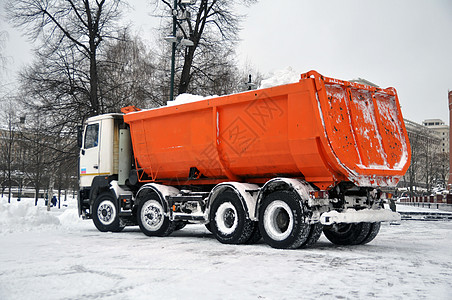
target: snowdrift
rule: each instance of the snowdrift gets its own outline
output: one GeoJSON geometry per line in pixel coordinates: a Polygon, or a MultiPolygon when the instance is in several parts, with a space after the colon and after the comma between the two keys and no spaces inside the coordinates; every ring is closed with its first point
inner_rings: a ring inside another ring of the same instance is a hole
{"type": "Polygon", "coordinates": [[[0,233],[4,234],[7,233],[50,229],[60,227],[66,228],[75,226],[78,224],[82,224],[82,220],[78,216],[77,210],[72,203],[60,209],[55,208],[51,208],[51,211],[47,211],[47,207],[41,204],[37,206],[34,205],[34,199],[22,199],[20,202],[13,198],[9,204],[7,198],[4,197],[0,199],[0,233]]]}

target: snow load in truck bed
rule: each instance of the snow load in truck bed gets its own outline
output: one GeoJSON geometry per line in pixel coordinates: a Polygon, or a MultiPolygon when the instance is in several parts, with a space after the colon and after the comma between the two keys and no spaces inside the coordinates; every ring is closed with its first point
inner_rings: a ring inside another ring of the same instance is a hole
{"type": "Polygon", "coordinates": [[[322,189],[327,189],[342,181],[350,181],[360,186],[394,186],[408,169],[410,158],[410,147],[396,92],[394,88],[382,89],[325,77],[312,71],[301,75],[300,82],[227,96],[211,98],[191,103],[135,112],[125,108],[124,121],[130,125],[133,149],[141,181],[156,181],[173,185],[196,184],[213,184],[228,180],[245,182],[262,183],[274,177],[302,178],[322,189]]]}

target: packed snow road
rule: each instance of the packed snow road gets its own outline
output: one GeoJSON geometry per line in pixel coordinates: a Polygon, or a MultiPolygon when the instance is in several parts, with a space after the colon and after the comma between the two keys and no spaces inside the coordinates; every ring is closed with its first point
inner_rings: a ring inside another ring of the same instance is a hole
{"type": "Polygon", "coordinates": [[[166,238],[149,238],[142,234],[137,227],[126,228],[122,233],[102,233],[97,231],[91,221],[78,221],[75,209],[68,209],[63,213],[57,210],[48,213],[31,207],[26,208],[33,218],[21,217],[30,225],[13,222],[11,216],[23,215],[22,210],[12,210],[5,206],[0,207],[1,226],[0,237],[0,299],[319,299],[451,299],[452,292],[452,221],[402,221],[400,225],[383,224],[380,233],[372,243],[360,246],[335,246],[322,237],[312,248],[297,250],[276,250],[262,243],[255,245],[222,245],[202,226],[190,225],[166,238]]]}

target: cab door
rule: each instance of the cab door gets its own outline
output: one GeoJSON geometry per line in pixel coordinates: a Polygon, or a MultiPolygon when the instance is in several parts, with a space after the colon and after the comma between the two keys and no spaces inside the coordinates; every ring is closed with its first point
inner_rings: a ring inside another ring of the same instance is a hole
{"type": "Polygon", "coordinates": [[[99,175],[100,144],[101,133],[101,129],[102,121],[90,123],[85,126],[83,142],[80,155],[80,187],[87,187],[91,186],[92,181],[95,176],[99,175]]]}

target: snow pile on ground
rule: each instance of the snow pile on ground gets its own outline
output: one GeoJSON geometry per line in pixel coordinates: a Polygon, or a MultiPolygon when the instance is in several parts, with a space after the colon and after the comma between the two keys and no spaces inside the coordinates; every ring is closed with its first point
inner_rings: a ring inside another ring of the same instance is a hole
{"type": "Polygon", "coordinates": [[[55,226],[60,225],[60,220],[55,216],[49,212],[47,212],[45,207],[40,207],[36,206],[30,201],[25,202],[21,201],[21,202],[12,201],[9,204],[5,198],[0,198],[0,233],[14,232],[19,231],[27,231],[46,226],[55,226]]]}
{"type": "Polygon", "coordinates": [[[300,78],[301,73],[299,72],[294,71],[291,67],[287,67],[289,68],[278,70],[270,74],[269,78],[262,80],[261,84],[259,88],[268,88],[272,87],[291,83],[295,83],[299,81],[300,81],[301,77],[300,78]]]}
{"type": "Polygon", "coordinates": [[[58,218],[62,226],[70,228],[82,224],[86,224],[83,219],[79,217],[77,208],[67,208],[62,214],[58,216],[58,218]]]}
{"type": "Polygon", "coordinates": [[[63,228],[67,229],[88,225],[78,215],[76,199],[71,198],[67,201],[62,201],[61,208],[51,207],[51,211],[47,211],[47,206],[44,205],[44,200],[40,199],[37,206],[34,205],[34,199],[26,198],[21,199],[21,201],[11,200],[11,203],[8,202],[6,197],[0,197],[0,234],[3,233],[24,232],[37,230],[63,228]]]}

